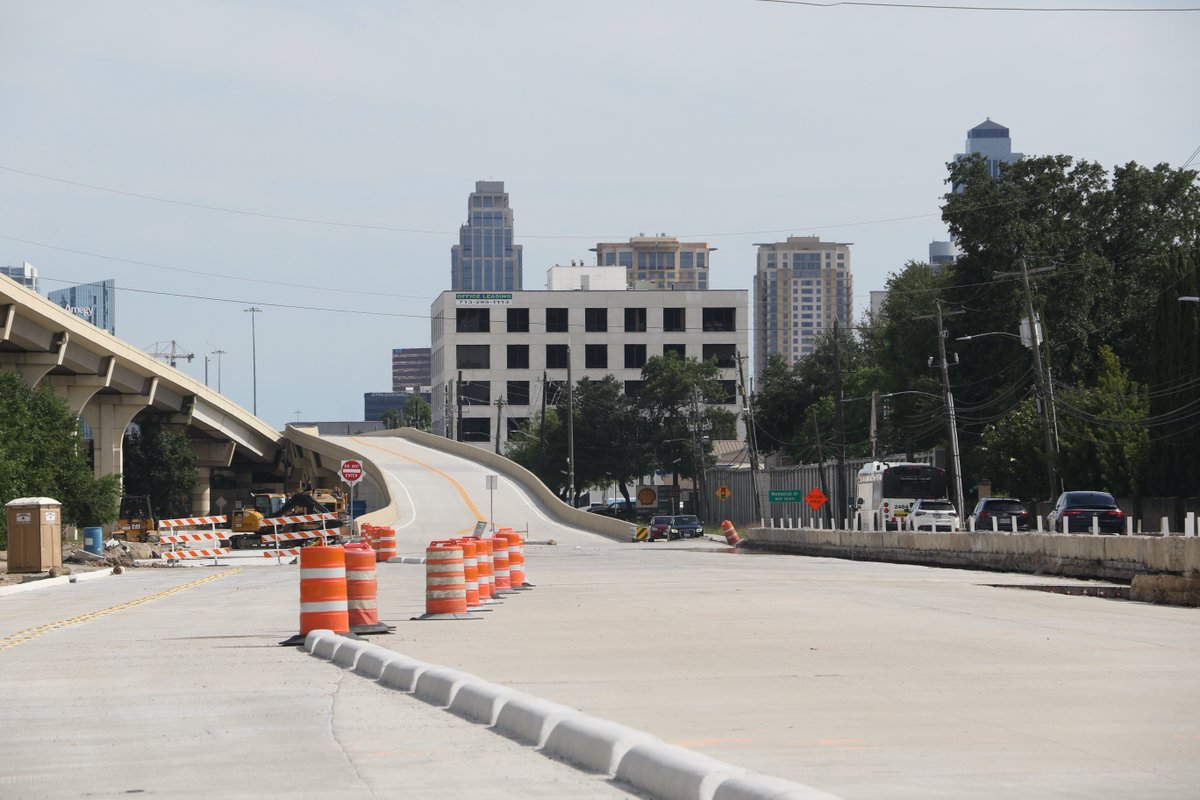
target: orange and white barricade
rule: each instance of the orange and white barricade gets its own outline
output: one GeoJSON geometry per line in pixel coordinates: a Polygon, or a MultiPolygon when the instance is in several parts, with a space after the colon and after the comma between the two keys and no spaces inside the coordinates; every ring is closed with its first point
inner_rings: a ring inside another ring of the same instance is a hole
{"type": "Polygon", "coordinates": [[[173,550],[165,551],[161,554],[163,559],[170,561],[178,561],[192,559],[196,559],[213,558],[215,563],[220,556],[227,555],[231,552],[231,548],[224,548],[218,547],[217,548],[190,550],[173,550]]]}
{"type": "Polygon", "coordinates": [[[486,541],[492,542],[494,572],[495,594],[502,595],[512,593],[508,541],[506,537],[496,536],[486,541]]]}
{"type": "Polygon", "coordinates": [[[357,543],[345,546],[348,617],[351,632],[356,634],[389,633],[394,627],[380,623],[378,613],[378,590],[375,553],[366,543],[357,543]]]}
{"type": "Polygon", "coordinates": [[[493,543],[491,539],[475,539],[477,547],[477,560],[479,580],[479,593],[481,606],[499,603],[495,598],[493,543]]]}
{"type": "Polygon", "coordinates": [[[229,548],[221,548],[219,542],[227,538],[228,531],[218,531],[216,525],[226,522],[227,516],[192,517],[159,520],[157,525],[160,530],[164,529],[175,532],[158,534],[159,544],[167,545],[171,548],[161,554],[163,558],[170,561],[179,561],[187,559],[211,557],[215,559],[230,552],[229,548]],[[194,530],[183,531],[184,528],[198,528],[202,526],[210,526],[208,531],[194,530]],[[203,549],[180,549],[178,545],[198,546],[203,549]]]}
{"type": "Polygon", "coordinates": [[[397,551],[396,534],[394,529],[388,526],[375,526],[375,534],[377,538],[376,551],[376,558],[377,562],[385,562],[392,558],[397,557],[397,551]]]}
{"type": "Polygon", "coordinates": [[[478,540],[471,538],[462,538],[454,540],[463,547],[463,559],[467,610],[481,610],[480,599],[478,558],[479,544],[478,540]]]}
{"type": "Polygon", "coordinates": [[[474,619],[478,618],[467,613],[466,586],[462,544],[454,541],[433,541],[426,549],[426,613],[416,618],[421,620],[438,619],[474,619]]]}
{"type": "Polygon", "coordinates": [[[721,527],[726,539],[727,544],[731,546],[737,546],[740,542],[740,537],[731,521],[726,520],[722,522],[721,527]]]}
{"type": "Polygon", "coordinates": [[[521,534],[510,529],[500,529],[508,543],[509,577],[510,585],[513,590],[523,590],[533,587],[526,580],[525,561],[521,534]]]}

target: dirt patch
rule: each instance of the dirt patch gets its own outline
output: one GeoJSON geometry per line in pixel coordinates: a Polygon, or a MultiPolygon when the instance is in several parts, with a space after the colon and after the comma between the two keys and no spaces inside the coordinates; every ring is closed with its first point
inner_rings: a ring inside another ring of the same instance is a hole
{"type": "Polygon", "coordinates": [[[103,555],[97,555],[86,552],[81,546],[71,543],[63,543],[63,566],[44,571],[28,573],[10,573],[8,569],[8,552],[0,549],[0,587],[66,575],[110,569],[116,566],[131,568],[135,566],[135,561],[140,561],[161,559],[161,551],[158,545],[133,542],[121,542],[111,546],[105,546],[103,555]]]}

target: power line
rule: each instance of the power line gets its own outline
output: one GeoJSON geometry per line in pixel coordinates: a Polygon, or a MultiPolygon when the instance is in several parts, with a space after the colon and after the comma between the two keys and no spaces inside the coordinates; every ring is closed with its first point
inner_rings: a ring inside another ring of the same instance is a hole
{"type": "Polygon", "coordinates": [[[830,8],[842,6],[876,8],[892,8],[910,10],[932,10],[1037,13],[1141,13],[1200,12],[1200,7],[1184,7],[1176,8],[1162,7],[1154,8],[1132,7],[1032,7],[1010,6],[985,6],[872,2],[864,0],[836,0],[829,2],[817,2],[813,0],[754,0],[759,2],[822,8],[830,8]]]}

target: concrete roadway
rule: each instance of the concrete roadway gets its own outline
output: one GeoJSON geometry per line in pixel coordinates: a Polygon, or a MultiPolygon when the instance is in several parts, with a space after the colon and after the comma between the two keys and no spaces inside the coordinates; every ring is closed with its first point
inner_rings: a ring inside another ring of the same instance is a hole
{"type": "MultiPolygon", "coordinates": [[[[846,798],[1200,796],[1200,615],[1196,611],[990,586],[1070,582],[1023,576],[732,552],[716,542],[621,544],[552,523],[503,477],[493,499],[497,523],[529,530],[528,577],[537,587],[468,622],[411,621],[423,611],[424,573],[420,565],[380,565],[380,614],[397,632],[372,641],[427,662],[449,666],[640,729],[737,766],[811,785],[846,798]]],[[[0,743],[0,797],[111,796],[138,789],[173,796],[213,796],[586,797],[631,796],[604,779],[586,775],[459,718],[276,643],[297,630],[296,568],[247,558],[233,574],[211,566],[147,570],[0,598],[0,743]],[[21,634],[17,631],[60,621],[71,623],[21,634]],[[213,580],[169,594],[163,593],[206,577],[213,580]]],[[[383,467],[403,505],[395,524],[401,554],[420,555],[429,540],[467,531],[490,509],[484,468],[397,439],[339,439],[383,467]]]]}

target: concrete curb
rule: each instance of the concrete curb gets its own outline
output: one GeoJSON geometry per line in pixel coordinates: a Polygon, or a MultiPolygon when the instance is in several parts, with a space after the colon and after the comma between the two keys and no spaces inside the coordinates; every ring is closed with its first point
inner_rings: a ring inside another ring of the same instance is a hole
{"type": "Polygon", "coordinates": [[[541,699],[448,667],[432,665],[367,642],[351,640],[325,629],[308,633],[303,646],[307,653],[347,668],[386,687],[405,692],[467,720],[487,725],[495,732],[538,749],[545,755],[628,785],[655,800],[837,800],[837,796],[797,783],[759,774],[665,742],[652,735],[615,722],[593,717],[561,704],[541,699]]]}
{"type": "Polygon", "coordinates": [[[551,731],[541,752],[574,764],[588,771],[601,774],[613,774],[626,753],[636,745],[646,742],[659,742],[656,738],[648,734],[617,723],[588,716],[581,713],[563,718],[551,731]]]}
{"type": "Polygon", "coordinates": [[[113,575],[111,568],[107,569],[91,570],[58,577],[35,580],[9,586],[0,587],[0,596],[15,594],[32,590],[96,579],[113,575]]]}
{"type": "Polygon", "coordinates": [[[687,749],[656,741],[635,746],[621,759],[616,771],[615,778],[663,800],[712,800],[716,787],[728,778],[743,774],[745,770],[687,749]]]}

